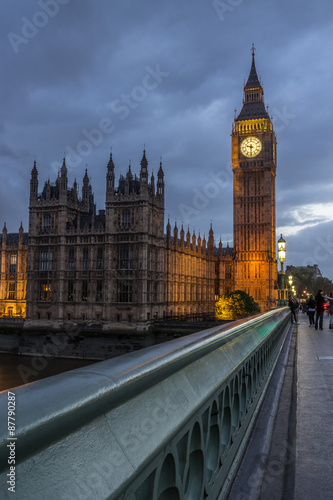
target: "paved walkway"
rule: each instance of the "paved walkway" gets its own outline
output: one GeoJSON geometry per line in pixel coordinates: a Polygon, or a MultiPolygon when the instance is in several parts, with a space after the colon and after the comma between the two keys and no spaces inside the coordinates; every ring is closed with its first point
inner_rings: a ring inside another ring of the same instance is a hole
{"type": "Polygon", "coordinates": [[[296,460],[295,493],[294,500],[328,500],[333,499],[333,329],[329,329],[329,319],[327,315],[324,316],[324,327],[323,331],[308,327],[308,318],[306,314],[300,313],[297,340],[297,392],[296,437],[296,460]]]}
{"type": "Polygon", "coordinates": [[[272,378],[249,444],[231,490],[228,500],[333,500],[333,329],[329,329],[329,317],[324,315],[324,327],[323,331],[308,327],[308,315],[300,313],[298,326],[291,329],[272,378]]]}

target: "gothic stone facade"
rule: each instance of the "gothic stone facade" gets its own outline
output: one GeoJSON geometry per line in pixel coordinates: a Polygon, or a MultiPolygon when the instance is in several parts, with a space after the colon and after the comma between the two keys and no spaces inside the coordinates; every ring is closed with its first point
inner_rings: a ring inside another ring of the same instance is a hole
{"type": "Polygon", "coordinates": [[[156,185],[154,175],[148,175],[148,162],[144,150],[138,177],[133,176],[130,165],[125,176],[121,175],[116,186],[114,161],[111,153],[106,172],[106,208],[97,212],[87,170],[84,176],[81,197],[76,182],[68,188],[68,175],[65,158],[55,183],[46,182],[41,193],[38,189],[38,174],[36,161],[31,173],[28,235],[24,235],[22,227],[18,237],[8,239],[5,228],[2,235],[1,262],[0,316],[25,316],[30,323],[78,321],[103,323],[105,327],[118,328],[122,325],[145,325],[155,319],[213,317],[216,297],[237,289],[245,290],[266,310],[276,305],[277,264],[275,250],[275,197],[276,141],[274,130],[263,100],[263,90],[257,76],[253,52],[251,72],[244,88],[243,106],[233,125],[232,136],[232,161],[234,177],[234,249],[220,245],[215,248],[213,230],[210,226],[207,240],[176,226],[172,230],[169,222],[164,233],[164,175],[162,164],[159,165],[156,185]],[[17,265],[15,279],[8,266],[16,259],[17,265]]]}
{"type": "MultiPolygon", "coordinates": [[[[158,170],[156,186],[154,176],[148,177],[148,162],[144,150],[139,176],[133,176],[130,165],[125,177],[121,175],[117,187],[115,183],[115,167],[111,153],[107,167],[106,180],[106,207],[97,214],[87,170],[83,179],[82,196],[78,195],[76,182],[69,188],[65,158],[61,170],[55,183],[46,182],[41,193],[38,192],[38,171],[35,163],[31,173],[30,193],[29,242],[27,273],[27,319],[33,321],[40,320],[57,322],[74,321],[102,322],[113,327],[126,324],[144,325],[154,319],[171,318],[200,318],[214,315],[215,294],[220,292],[220,284],[216,274],[222,271],[218,264],[232,259],[232,249],[214,248],[214,235],[211,227],[208,240],[186,233],[182,227],[178,238],[178,227],[174,228],[172,237],[170,223],[164,235],[164,174],[161,162],[158,170]]],[[[231,272],[226,281],[231,291],[231,272]]]]}
{"type": "Polygon", "coordinates": [[[0,240],[0,317],[21,318],[25,317],[26,313],[26,297],[27,275],[28,235],[24,233],[22,223],[18,233],[8,233],[5,223],[0,240]]]}

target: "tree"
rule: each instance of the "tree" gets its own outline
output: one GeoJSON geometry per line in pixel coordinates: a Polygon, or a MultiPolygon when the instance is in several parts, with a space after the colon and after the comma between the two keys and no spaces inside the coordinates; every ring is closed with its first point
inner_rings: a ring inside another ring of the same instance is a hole
{"type": "Polygon", "coordinates": [[[329,294],[333,289],[333,282],[329,279],[321,276],[316,278],[314,272],[313,268],[311,266],[303,267],[292,267],[290,273],[293,277],[293,283],[296,289],[296,295],[300,297],[304,296],[304,291],[306,292],[305,295],[311,294],[315,296],[319,289],[321,289],[326,293],[324,294],[329,294]]]}
{"type": "Polygon", "coordinates": [[[260,309],[259,305],[254,300],[254,299],[245,292],[240,290],[238,290],[231,293],[226,294],[219,298],[219,299],[215,304],[215,315],[216,319],[223,320],[234,320],[242,318],[259,313],[260,309]]]}
{"type": "Polygon", "coordinates": [[[313,293],[314,273],[313,269],[309,267],[294,267],[291,272],[293,279],[293,284],[295,287],[297,296],[301,296],[304,289],[309,293],[313,293]]]}
{"type": "Polygon", "coordinates": [[[314,279],[313,288],[313,293],[316,294],[319,289],[322,289],[326,295],[330,295],[329,294],[333,289],[333,282],[329,279],[325,277],[318,277],[315,281],[314,279]]]}

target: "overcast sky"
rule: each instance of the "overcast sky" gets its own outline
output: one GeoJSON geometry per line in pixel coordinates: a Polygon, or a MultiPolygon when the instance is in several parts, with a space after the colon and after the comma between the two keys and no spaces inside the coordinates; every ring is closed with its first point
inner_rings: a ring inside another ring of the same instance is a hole
{"type": "Polygon", "coordinates": [[[265,103],[269,106],[278,140],[276,189],[277,199],[277,240],[282,232],[287,244],[286,265],[304,265],[317,263],[325,276],[333,279],[333,178],[332,101],[333,5],[331,0],[308,2],[301,0],[170,0],[166,2],[125,0],[120,1],[90,0],[15,0],[2,3],[0,20],[1,80],[0,162],[1,168],[0,201],[0,224],[6,221],[9,232],[17,232],[21,221],[27,232],[30,172],[36,155],[40,192],[47,178],[54,182],[65,151],[69,174],[69,186],[77,179],[80,189],[87,164],[98,209],[104,209],[106,168],[111,148],[116,168],[116,177],[126,173],[130,160],[133,174],[138,174],[144,146],[147,154],[149,173],[156,174],[162,156],[166,187],[166,219],[207,236],[211,220],[217,243],[222,236],[223,244],[232,243],[233,232],[232,211],[231,132],[235,109],[241,110],[244,82],[250,71],[252,42],[256,48],[256,68],[263,81],[265,103]]]}

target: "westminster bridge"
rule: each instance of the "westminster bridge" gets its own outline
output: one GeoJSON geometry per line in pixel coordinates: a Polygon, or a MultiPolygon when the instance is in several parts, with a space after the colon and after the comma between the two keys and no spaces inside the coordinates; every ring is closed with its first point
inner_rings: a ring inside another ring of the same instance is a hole
{"type": "Polygon", "coordinates": [[[15,498],[19,500],[95,500],[118,499],[139,500],[228,499],[232,500],[273,499],[318,500],[332,498],[333,484],[331,465],[333,400],[332,396],[333,374],[333,338],[328,328],[319,333],[307,328],[305,316],[300,319],[300,326],[291,326],[289,308],[280,308],[254,317],[207,330],[23,386],[0,394],[1,442],[0,480],[1,498],[15,498]]]}

